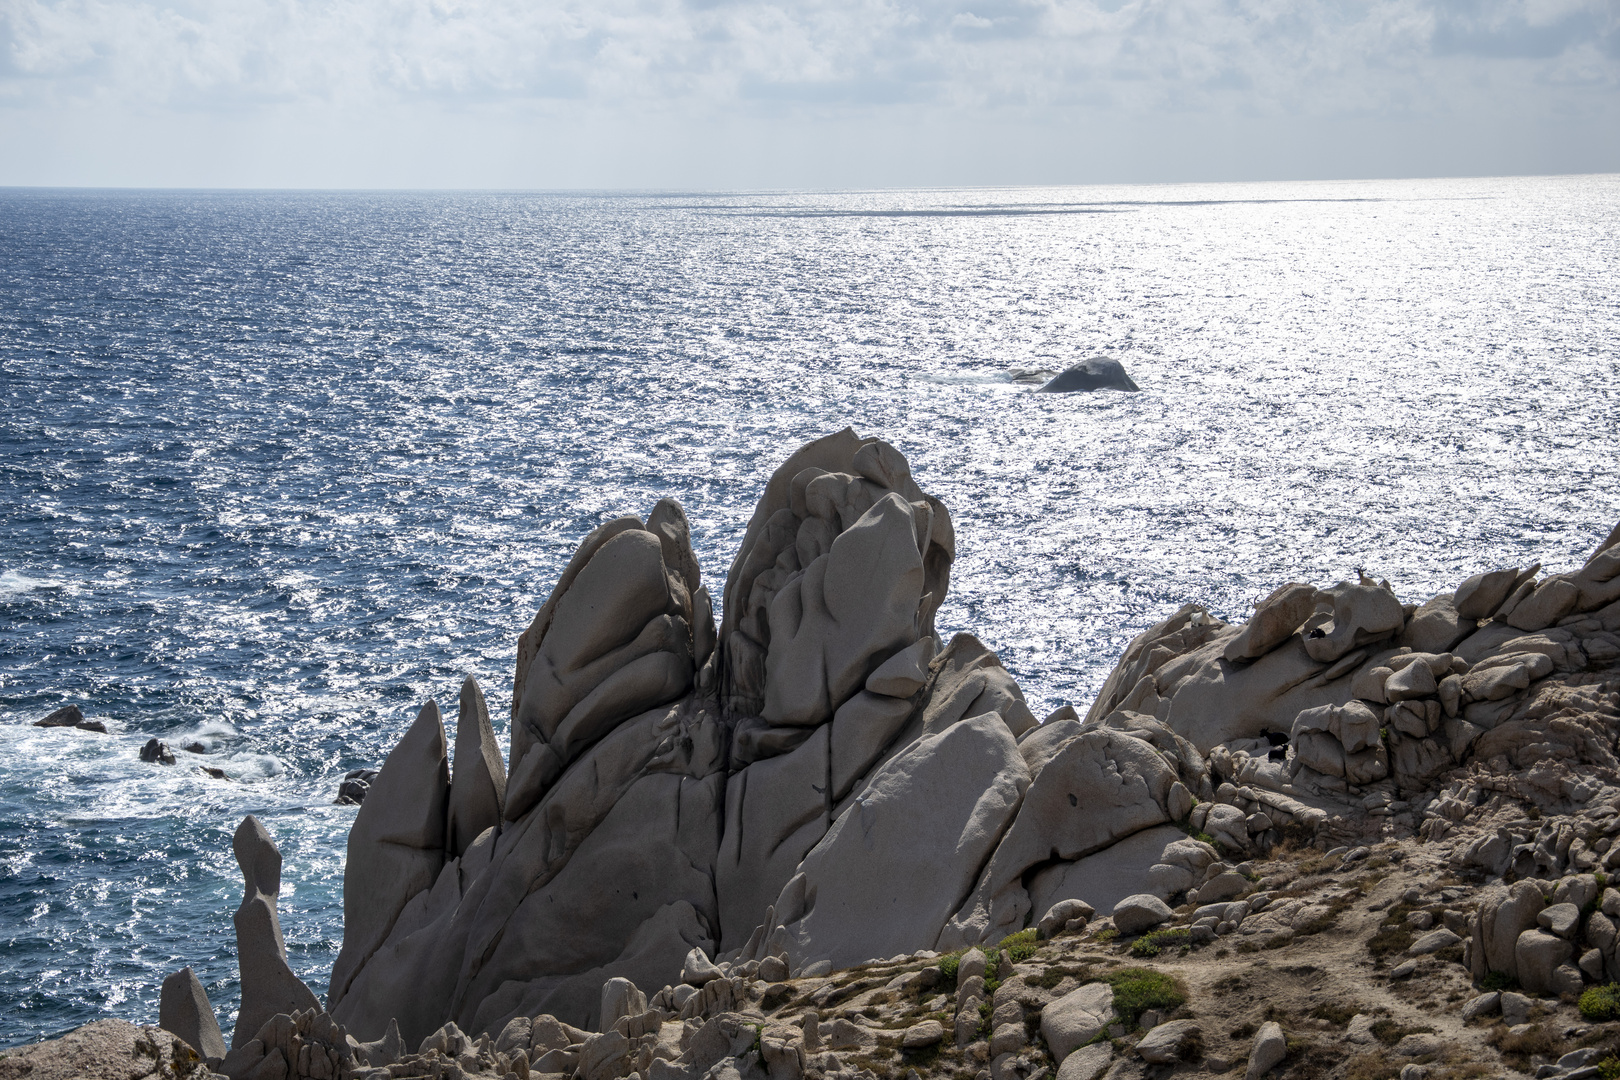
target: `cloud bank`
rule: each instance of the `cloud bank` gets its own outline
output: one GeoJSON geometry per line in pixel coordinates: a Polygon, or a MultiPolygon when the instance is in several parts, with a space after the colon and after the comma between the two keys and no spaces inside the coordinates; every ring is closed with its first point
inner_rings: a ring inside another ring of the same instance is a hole
{"type": "Polygon", "coordinates": [[[779,186],[1397,175],[1620,170],[1620,7],[1611,0],[1341,0],[964,0],[948,3],[847,0],[765,3],[748,0],[404,0],[173,0],[0,0],[0,183],[115,183],[377,186],[779,186]]]}

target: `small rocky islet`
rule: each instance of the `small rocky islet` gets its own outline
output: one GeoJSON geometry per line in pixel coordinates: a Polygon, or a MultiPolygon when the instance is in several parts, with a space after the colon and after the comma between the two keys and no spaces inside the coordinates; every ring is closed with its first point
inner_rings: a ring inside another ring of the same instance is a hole
{"type": "Polygon", "coordinates": [[[243,821],[233,844],[247,887],[236,921],[243,1002],[228,1041],[189,968],[165,980],[157,1027],[106,1020],[0,1058],[0,1078],[219,1076],[240,1080],[500,1077],[593,1080],[1083,1080],[1220,1075],[1422,1080],[1511,1075],[1620,1077],[1620,892],[1607,877],[1620,869],[1620,527],[1577,570],[1543,575],[1539,566],[1489,569],[1420,605],[1401,604],[1387,581],[1282,585],[1236,626],[1191,603],[1134,639],[1084,718],[1068,706],[1039,721],[994,653],[966,633],[942,644],[933,628],[956,549],[950,516],[891,445],[844,431],[801,447],[770,479],[723,585],[718,625],[678,504],[606,523],[587,537],[518,644],[510,742],[503,754],[475,680],[461,687],[455,751],[430,700],[375,776],[356,777],[345,881],[345,934],[324,1004],[288,968],[276,909],[281,854],[255,818],[243,821]]]}

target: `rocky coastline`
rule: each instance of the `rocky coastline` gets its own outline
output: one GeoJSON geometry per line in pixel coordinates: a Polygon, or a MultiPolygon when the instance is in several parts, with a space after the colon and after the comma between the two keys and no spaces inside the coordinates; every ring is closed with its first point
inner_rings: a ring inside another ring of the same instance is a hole
{"type": "Polygon", "coordinates": [[[1240,625],[1190,603],[1134,639],[1084,717],[1070,707],[1038,719],[992,650],[967,633],[939,641],[933,619],[948,589],[956,542],[948,508],[921,489],[896,448],[846,430],[798,449],[768,482],[715,604],[692,550],[685,512],[670,500],[592,531],[517,644],[509,744],[499,745],[478,683],[461,686],[453,752],[437,704],[429,700],[375,776],[352,777],[343,944],[323,1003],[288,968],[276,908],[281,860],[272,837],[248,817],[232,845],[247,887],[236,920],[243,1003],[228,1040],[188,968],[166,980],[156,1028],[106,1021],[0,1058],[0,1077],[224,1075],[232,1080],[488,1077],[596,1080],[1082,1080],[1221,1075],[1449,1080],[1473,1075],[1620,1076],[1620,892],[1607,879],[1620,865],[1620,526],[1577,569],[1489,568],[1417,606],[1365,573],[1330,586],[1283,583],[1240,625]]]}

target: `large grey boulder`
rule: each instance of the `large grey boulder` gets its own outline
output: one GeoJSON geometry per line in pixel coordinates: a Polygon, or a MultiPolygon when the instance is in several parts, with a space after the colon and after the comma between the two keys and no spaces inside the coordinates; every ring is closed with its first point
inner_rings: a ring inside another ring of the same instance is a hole
{"type": "Polygon", "coordinates": [[[274,842],[255,817],[246,816],[233,837],[233,849],[244,877],[244,898],[234,916],[241,987],[241,1001],[232,1041],[232,1049],[250,1041],[265,1022],[278,1013],[291,1014],[306,1010],[321,1011],[316,997],[289,967],[276,907],[280,884],[281,856],[274,842]]]}
{"type": "Polygon", "coordinates": [[[1398,599],[1388,589],[1375,585],[1346,585],[1337,587],[1331,620],[1305,636],[1304,646],[1311,659],[1320,663],[1331,663],[1360,647],[1388,639],[1402,630],[1405,622],[1405,613],[1398,599]]]}
{"type": "MultiPolygon", "coordinates": [[[[1570,960],[1573,954],[1573,945],[1567,940],[1541,929],[1529,929],[1521,933],[1515,943],[1514,952],[1516,975],[1523,990],[1532,995],[1560,992],[1566,988],[1558,984],[1556,976],[1559,968],[1570,960]]],[[[1578,986],[1579,978],[1577,973],[1576,980],[1578,986]]]]}
{"type": "Polygon", "coordinates": [[[450,1019],[469,1031],[499,1031],[513,1016],[546,1013],[581,1027],[595,1027],[603,982],[619,976],[646,987],[672,983],[694,945],[712,953],[718,920],[712,875],[722,813],[724,729],[709,709],[690,700],[633,717],[591,747],[556,779],[533,809],[446,866],[432,890],[412,901],[387,941],[353,980],[349,992],[332,1014],[361,1040],[378,1038],[392,1017],[412,1045],[450,1019]]]}
{"type": "Polygon", "coordinates": [[[1288,1052],[1286,1036],[1278,1023],[1268,1021],[1256,1032],[1244,1080],[1258,1080],[1283,1061],[1288,1052]]]}
{"type": "Polygon", "coordinates": [[[1136,1053],[1149,1064],[1166,1065],[1178,1062],[1196,1045],[1202,1029],[1196,1020],[1184,1019],[1159,1024],[1149,1030],[1135,1046],[1136,1053]]]}
{"type": "Polygon", "coordinates": [[[1096,982],[1087,984],[1045,1005],[1041,1017],[1041,1033],[1054,1059],[1061,1064],[1071,1053],[1088,1043],[1114,1021],[1113,990],[1108,983],[1096,982]]]}
{"type": "Polygon", "coordinates": [[[1151,894],[1139,894],[1122,899],[1116,904],[1112,913],[1115,926],[1121,934],[1131,935],[1144,932],[1167,921],[1172,915],[1171,910],[1164,901],[1151,894]]]}
{"type": "Polygon", "coordinates": [[[1502,570],[1474,575],[1464,581],[1457,589],[1454,595],[1454,607],[1461,618],[1477,620],[1489,619],[1521,581],[1521,573],[1516,567],[1502,570]]]}
{"type": "Polygon", "coordinates": [[[1225,659],[1234,662],[1256,659],[1280,645],[1295,633],[1316,608],[1317,590],[1311,586],[1295,582],[1280,587],[1258,604],[1255,613],[1235,637],[1228,642],[1223,652],[1225,659]]]}
{"type": "Polygon", "coordinates": [[[1193,871],[1165,861],[1165,851],[1179,842],[1198,844],[1173,825],[1162,825],[1140,831],[1102,850],[1072,862],[1058,862],[1035,871],[1027,888],[1032,911],[1045,911],[1066,900],[1080,900],[1100,911],[1111,912],[1116,904],[1128,896],[1147,892],[1164,901],[1196,884],[1198,875],[1193,871]]]}
{"type": "Polygon", "coordinates": [[[1024,927],[1035,905],[1023,883],[1027,872],[1057,860],[1073,861],[1100,851],[1129,835],[1172,820],[1167,805],[1178,775],[1151,743],[1117,730],[1102,728],[1076,733],[1041,764],[1008,831],[992,857],[966,906],[954,916],[938,946],[947,949],[994,942],[1024,927]]]}
{"type": "Polygon", "coordinates": [[[1470,963],[1474,981],[1478,982],[1491,972],[1499,972],[1514,978],[1519,978],[1516,948],[1521,935],[1537,927],[1539,914],[1547,904],[1537,883],[1530,881],[1520,881],[1508,888],[1492,888],[1482,892],[1478,915],[1473,922],[1470,963]]]}
{"type": "Polygon", "coordinates": [[[445,862],[447,811],[450,779],[446,736],[436,703],[430,699],[385,761],[369,789],[348,835],[344,880],[344,943],[334,964],[327,1004],[333,1010],[343,999],[353,975],[388,937],[407,902],[433,885],[445,862]]]}
{"type": "Polygon", "coordinates": [[[810,850],[823,839],[832,823],[832,797],[829,788],[829,745],[833,725],[822,725],[801,746],[787,754],[752,763],[731,776],[727,783],[725,821],[715,872],[720,914],[721,952],[742,947],[810,850]]]}
{"type": "Polygon", "coordinates": [[[208,1062],[223,1059],[227,1050],[219,1024],[203,988],[190,967],[185,967],[165,977],[160,990],[159,1026],[184,1040],[208,1062]]]}
{"type": "Polygon", "coordinates": [[[960,721],[938,734],[923,738],[880,769],[840,815],[822,841],[813,848],[774,904],[781,925],[773,942],[786,949],[794,970],[821,959],[843,968],[870,959],[931,948],[1005,831],[1029,782],[1027,767],[1000,715],[990,713],[960,721]]]}

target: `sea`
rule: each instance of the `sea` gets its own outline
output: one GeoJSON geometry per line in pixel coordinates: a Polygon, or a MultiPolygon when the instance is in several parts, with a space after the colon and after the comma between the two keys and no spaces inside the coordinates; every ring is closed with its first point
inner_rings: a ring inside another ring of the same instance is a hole
{"type": "Polygon", "coordinates": [[[228,1034],[239,999],[231,918],[243,887],[229,840],[245,814],[261,819],[284,854],[280,916],[293,968],[321,995],[342,938],[342,872],[353,807],[333,804],[345,771],[378,765],[426,698],[450,709],[463,676],[479,679],[504,738],[517,638],[590,528],[673,495],[689,515],[704,576],[717,594],[767,476],[798,444],[845,427],[892,442],[953,516],[959,548],[939,628],[978,635],[1017,677],[1037,716],[1068,703],[1085,710],[1131,637],[1190,601],[1237,621],[1280,583],[1330,584],[1365,571],[1416,603],[1482,570],[1540,562],[1550,572],[1576,568],[1620,517],[1620,176],[845,192],[603,193],[0,190],[0,1047],[49,1037],[105,1015],[155,1022],[161,978],[184,965],[196,970],[228,1034]],[[1029,379],[1099,354],[1118,358],[1142,391],[1036,395],[1029,379]],[[109,730],[43,729],[32,722],[70,702],[109,730]],[[152,737],[177,748],[174,767],[138,760],[152,737]]]}

